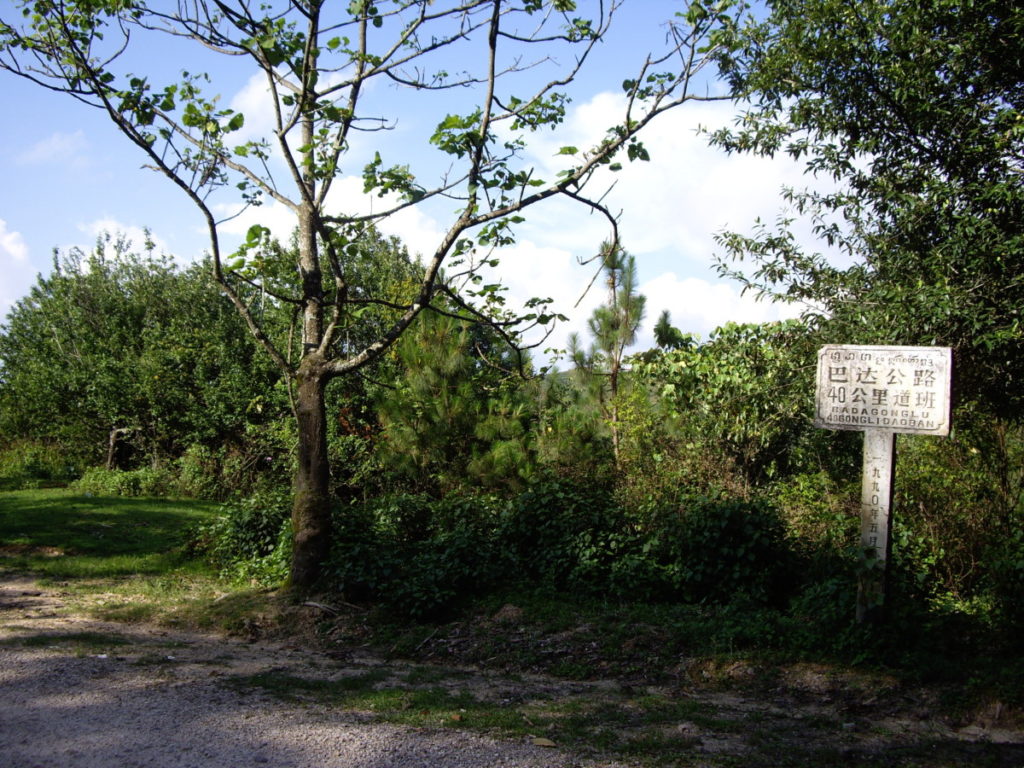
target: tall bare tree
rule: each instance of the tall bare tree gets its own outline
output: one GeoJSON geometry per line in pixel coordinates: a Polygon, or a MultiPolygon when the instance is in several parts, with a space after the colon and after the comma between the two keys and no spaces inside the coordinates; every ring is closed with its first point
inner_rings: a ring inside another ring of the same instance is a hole
{"type": "Polygon", "coordinates": [[[590,190],[599,168],[618,168],[618,157],[648,159],[637,135],[657,116],[692,100],[710,100],[699,77],[736,21],[731,0],[682,3],[682,13],[660,26],[642,1],[632,10],[658,41],[657,51],[638,52],[632,70],[623,73],[624,110],[597,145],[585,150],[566,145],[559,151],[571,162],[555,179],[544,179],[523,159],[529,136],[542,129],[557,129],[565,117],[573,86],[625,5],[625,0],[594,0],[585,4],[589,17],[571,0],[296,0],[185,0],[147,4],[141,0],[22,0],[14,17],[0,20],[0,68],[103,111],[150,165],[179,188],[206,220],[214,277],[266,351],[293,384],[299,439],[293,517],[295,539],[290,584],[307,591],[317,580],[331,540],[324,386],[378,358],[442,292],[466,318],[485,319],[505,333],[551,322],[554,313],[539,299],[519,316],[484,311],[495,288],[478,282],[481,267],[495,265],[495,250],[512,243],[523,211],[545,201],[565,197],[606,215],[615,242],[615,217],[599,202],[604,189],[590,190]],[[373,295],[347,280],[342,249],[358,249],[366,226],[437,198],[453,201],[457,210],[424,262],[418,286],[403,300],[373,295]],[[446,171],[429,181],[413,170],[427,146],[409,147],[409,157],[385,161],[379,152],[359,170],[366,194],[381,197],[377,213],[351,215],[331,209],[329,194],[352,167],[353,141],[359,132],[387,130],[411,98],[424,105],[419,118],[437,127],[429,143],[446,158],[446,171]],[[238,251],[226,253],[224,224],[214,203],[228,194],[249,207],[271,199],[294,213],[298,246],[294,263],[285,270],[268,246],[269,230],[255,225],[238,251]],[[238,139],[248,117],[218,102],[226,81],[234,84],[239,62],[262,74],[272,127],[263,138],[238,139]],[[238,288],[247,282],[294,309],[297,325],[294,345],[277,341],[265,331],[238,288]],[[390,309],[391,327],[360,349],[344,342],[370,303],[390,309]],[[155,46],[171,46],[191,70],[158,82],[169,68],[146,55],[155,46]],[[220,80],[227,64],[234,68],[231,80],[220,80]]]}

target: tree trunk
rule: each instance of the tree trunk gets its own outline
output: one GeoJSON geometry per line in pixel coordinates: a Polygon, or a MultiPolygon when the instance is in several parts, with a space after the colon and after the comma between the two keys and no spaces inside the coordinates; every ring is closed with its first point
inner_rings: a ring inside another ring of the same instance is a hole
{"type": "Polygon", "coordinates": [[[300,593],[309,592],[321,576],[323,564],[329,552],[331,537],[331,514],[329,488],[329,467],[327,451],[327,424],[324,394],[326,379],[311,366],[303,365],[297,378],[296,413],[298,424],[298,464],[294,481],[294,495],[292,517],[294,539],[289,587],[300,593]]]}
{"type": "Polygon", "coordinates": [[[106,463],[106,470],[121,469],[123,463],[119,454],[124,452],[117,449],[120,443],[119,438],[131,432],[132,428],[113,428],[109,433],[106,463]]]}
{"type": "Polygon", "coordinates": [[[618,378],[621,365],[621,352],[616,350],[612,362],[610,380],[610,390],[611,406],[609,418],[613,451],[613,458],[616,469],[618,469],[620,462],[619,406],[618,391],[618,378]]]}

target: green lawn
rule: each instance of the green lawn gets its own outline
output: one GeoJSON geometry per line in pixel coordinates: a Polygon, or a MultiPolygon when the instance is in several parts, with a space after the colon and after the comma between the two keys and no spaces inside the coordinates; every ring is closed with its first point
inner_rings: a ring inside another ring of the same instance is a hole
{"type": "Polygon", "coordinates": [[[101,497],[76,494],[61,488],[0,493],[0,569],[33,573],[51,580],[84,579],[113,579],[143,575],[168,575],[183,568],[194,570],[196,563],[189,563],[182,551],[190,529],[215,514],[216,505],[209,502],[147,498],[101,497]]]}
{"type": "Polygon", "coordinates": [[[151,498],[98,497],[59,489],[0,492],[0,572],[28,574],[37,578],[42,586],[58,586],[71,607],[99,618],[126,621],[149,621],[184,627],[238,629],[251,614],[264,612],[272,598],[266,592],[223,581],[208,563],[189,554],[186,545],[191,529],[217,514],[218,505],[213,502],[151,498]]]}

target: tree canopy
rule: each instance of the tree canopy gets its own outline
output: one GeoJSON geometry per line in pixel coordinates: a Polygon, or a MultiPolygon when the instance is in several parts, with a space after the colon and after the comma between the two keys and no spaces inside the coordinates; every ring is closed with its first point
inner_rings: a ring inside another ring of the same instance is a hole
{"type": "Polygon", "coordinates": [[[295,483],[293,585],[305,590],[314,584],[330,543],[329,484],[324,388],[332,378],[356,371],[379,357],[439,295],[454,304],[460,317],[486,319],[497,330],[549,324],[554,316],[540,296],[523,313],[510,317],[485,311],[500,302],[498,285],[482,282],[481,267],[497,265],[497,250],[512,243],[524,210],[553,198],[568,198],[603,214],[614,234],[615,216],[600,202],[602,189],[592,189],[598,170],[648,158],[638,133],[659,115],[690,101],[714,98],[695,82],[735,23],[732,3],[693,2],[664,28],[651,19],[651,44],[614,82],[623,84],[623,111],[593,148],[560,147],[566,165],[555,178],[544,178],[523,158],[532,135],[562,124],[575,82],[624,5],[617,1],[587,5],[588,16],[571,0],[360,0],[346,4],[292,0],[263,3],[197,2],[166,6],[116,0],[45,0],[17,3],[22,15],[0,19],[0,68],[101,110],[156,170],[182,191],[207,222],[213,275],[271,359],[294,383],[299,442],[295,483]],[[449,201],[456,210],[425,258],[416,288],[400,299],[368,294],[352,281],[341,254],[363,249],[366,225],[432,200],[449,201]],[[400,99],[420,101],[420,119],[435,127],[428,144],[444,161],[443,170],[430,179],[420,172],[417,156],[427,147],[412,147],[406,157],[359,156],[356,138],[394,127],[400,99]],[[271,246],[268,229],[256,224],[239,250],[228,254],[217,200],[237,202],[231,211],[272,201],[293,213],[297,228],[295,259],[285,264],[271,246]],[[265,81],[262,109],[271,122],[264,134],[250,137],[239,132],[258,121],[220,102],[224,86],[210,57],[246,66],[265,81]],[[272,340],[243,296],[246,286],[256,286],[293,308],[300,320],[301,355],[294,358],[272,340]],[[336,210],[330,194],[344,176],[356,175],[380,205],[370,214],[336,210]],[[387,328],[355,348],[342,344],[370,305],[389,310],[387,328]],[[139,55],[153,43],[172,45],[183,61],[195,61],[199,71],[173,71],[139,55]]]}
{"type": "Polygon", "coordinates": [[[844,3],[833,0],[772,0],[767,18],[746,28],[722,62],[735,95],[749,104],[735,128],[717,133],[714,140],[729,151],[788,152],[820,178],[837,181],[836,192],[787,191],[795,215],[808,215],[825,243],[854,262],[848,268],[800,246],[786,217],[776,227],[760,224],[752,235],[732,233],[720,239],[730,256],[755,260],[752,274],[722,266],[755,289],[790,300],[807,302],[837,341],[948,345],[956,351],[961,396],[1004,414],[1019,414],[1024,360],[1019,309],[1024,301],[1024,113],[1024,71],[1021,54],[1024,14],[1017,5],[994,1],[901,3],[890,0],[844,3]]]}
{"type": "Polygon", "coordinates": [[[16,304],[0,328],[0,434],[33,438],[63,445],[70,455],[96,460],[114,444],[115,432],[142,457],[151,461],[174,458],[190,445],[224,443],[243,432],[276,377],[268,361],[262,357],[231,306],[207,279],[202,263],[181,271],[168,257],[145,251],[139,255],[124,238],[103,237],[89,253],[77,249],[55,254],[53,274],[39,278],[29,295],[16,304]]]}

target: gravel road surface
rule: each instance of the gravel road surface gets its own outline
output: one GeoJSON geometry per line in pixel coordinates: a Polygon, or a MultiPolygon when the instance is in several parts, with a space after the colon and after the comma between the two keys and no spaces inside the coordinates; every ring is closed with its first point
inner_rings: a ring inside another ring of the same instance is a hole
{"type": "MultiPolygon", "coordinates": [[[[283,768],[412,768],[474,768],[578,766],[611,768],[618,764],[578,761],[556,749],[533,745],[532,740],[502,741],[452,729],[416,729],[372,722],[372,715],[341,711],[318,704],[288,704],[262,693],[227,684],[230,679],[259,673],[304,674],[315,668],[323,672],[324,660],[299,650],[90,620],[62,612],[59,597],[38,590],[28,579],[0,577],[0,767],[18,768],[238,768],[264,765],[283,768]]],[[[359,669],[378,662],[367,659],[355,662],[359,669]]]]}

